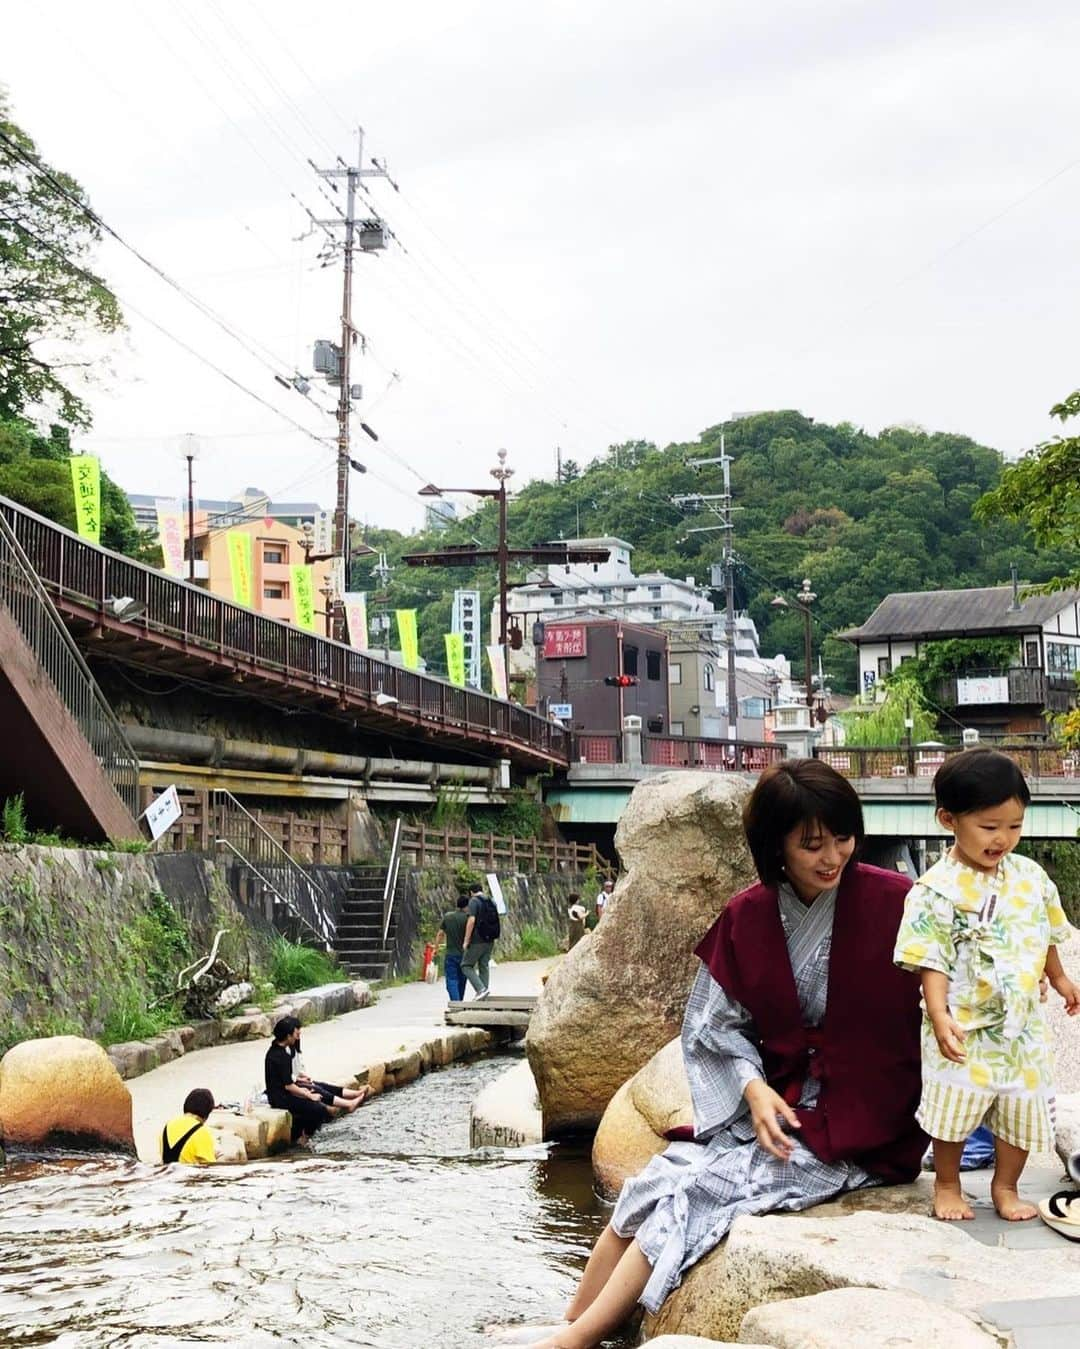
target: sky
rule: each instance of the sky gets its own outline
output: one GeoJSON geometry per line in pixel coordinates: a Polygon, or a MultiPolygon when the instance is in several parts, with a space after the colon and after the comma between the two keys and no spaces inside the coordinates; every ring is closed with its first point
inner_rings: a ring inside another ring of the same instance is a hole
{"type": "Polygon", "coordinates": [[[116,340],[91,340],[93,429],[78,439],[128,491],[170,496],[186,491],[183,436],[197,436],[196,493],[221,498],[253,484],[277,499],[334,501],[334,392],[315,380],[310,399],[276,384],[274,375],[311,374],[314,339],[340,339],[340,264],[319,262],[328,235],[309,220],[333,218],[341,201],[312,170],[357,159],[357,126],[395,184],[372,177],[362,204],[387,220],[396,238],[384,253],[356,259],[354,319],[367,341],[352,378],[362,384],[353,452],[370,470],[351,479],[352,515],[405,530],[421,524],[420,485],[483,486],[502,446],[519,483],[554,474],[556,450],[583,463],[621,440],[683,441],[741,411],[794,407],[819,420],[852,422],[873,431],[898,422],[968,434],[1012,456],[1055,433],[1047,409],[1080,383],[1074,316],[1080,306],[1080,150],[1079,7],[1069,1],[913,0],[464,0],[287,4],[280,0],[38,1],[5,12],[0,74],[18,120],[48,161],[78,177],[105,221],[242,339],[230,335],[113,240],[95,260],[124,303],[129,329],[116,340]]]}

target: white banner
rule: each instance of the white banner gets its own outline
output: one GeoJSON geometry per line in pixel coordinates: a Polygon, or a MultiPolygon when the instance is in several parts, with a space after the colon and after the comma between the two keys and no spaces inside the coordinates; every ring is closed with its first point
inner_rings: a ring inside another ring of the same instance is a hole
{"type": "Polygon", "coordinates": [[[366,592],[347,592],[342,596],[345,612],[349,643],[355,650],[366,651],[369,645],[366,600],[366,592]]]}
{"type": "Polygon", "coordinates": [[[1009,703],[1009,681],[1007,676],[989,676],[985,677],[962,677],[957,680],[957,705],[988,705],[1009,703]]]}
{"type": "Polygon", "coordinates": [[[504,916],[507,912],[507,906],[498,876],[494,873],[487,873],[486,877],[491,897],[499,914],[504,916]]]}
{"type": "Polygon", "coordinates": [[[330,573],[330,580],[333,590],[333,594],[336,599],[341,599],[346,591],[345,572],[345,559],[341,557],[332,558],[330,573]]]}
{"type": "Polygon", "coordinates": [[[312,552],[315,556],[329,556],[333,550],[333,515],[330,511],[320,510],[315,513],[314,520],[314,530],[312,552]]]}
{"type": "Polygon", "coordinates": [[[504,652],[503,644],[491,644],[486,647],[490,667],[493,695],[504,700],[509,699],[504,652]]]}
{"type": "Polygon", "coordinates": [[[172,785],[154,799],[143,813],[152,837],[156,841],[182,814],[182,808],[179,800],[176,786],[172,785]]]}

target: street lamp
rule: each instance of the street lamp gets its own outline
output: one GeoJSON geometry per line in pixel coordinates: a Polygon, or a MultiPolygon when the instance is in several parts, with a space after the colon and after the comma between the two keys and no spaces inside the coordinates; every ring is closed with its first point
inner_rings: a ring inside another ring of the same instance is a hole
{"type": "Polygon", "coordinates": [[[181,455],[187,462],[188,495],[187,499],[188,513],[188,553],[189,559],[188,576],[189,582],[194,582],[195,578],[193,467],[194,460],[199,457],[200,446],[197,437],[191,433],[186,433],[181,442],[181,455]]]}
{"type": "MultiPolygon", "coordinates": [[[[795,607],[802,610],[804,621],[804,646],[806,705],[812,710],[814,699],[813,688],[812,665],[811,606],[818,596],[810,588],[810,578],[803,578],[802,587],[795,598],[795,607]]],[[[788,608],[793,607],[783,595],[777,594],[770,603],[771,607],[788,608]]]]}

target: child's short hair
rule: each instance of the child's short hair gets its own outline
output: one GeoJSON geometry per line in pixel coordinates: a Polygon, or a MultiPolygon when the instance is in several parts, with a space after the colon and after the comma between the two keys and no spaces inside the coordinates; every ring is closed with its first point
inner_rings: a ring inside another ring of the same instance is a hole
{"type": "Polygon", "coordinates": [[[933,784],[937,808],[956,815],[993,807],[1015,798],[1026,808],[1030,803],[1030,791],[1023,774],[1016,762],[1005,754],[987,747],[979,747],[966,750],[949,757],[936,773],[933,784]]]}
{"type": "Polygon", "coordinates": [[[194,1115],[205,1120],[214,1111],[214,1099],[212,1094],[208,1089],[201,1088],[190,1091],[185,1100],[183,1107],[184,1113],[194,1115]]]}

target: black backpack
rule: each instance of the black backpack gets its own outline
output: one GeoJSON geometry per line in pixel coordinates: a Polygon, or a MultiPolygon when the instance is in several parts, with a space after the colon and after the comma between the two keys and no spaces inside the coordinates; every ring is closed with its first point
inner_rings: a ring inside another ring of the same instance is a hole
{"type": "Polygon", "coordinates": [[[479,939],[486,942],[498,939],[501,934],[501,928],[499,912],[493,900],[485,896],[480,896],[480,909],[476,919],[476,929],[479,939]]]}

